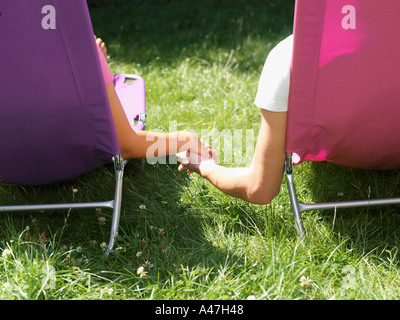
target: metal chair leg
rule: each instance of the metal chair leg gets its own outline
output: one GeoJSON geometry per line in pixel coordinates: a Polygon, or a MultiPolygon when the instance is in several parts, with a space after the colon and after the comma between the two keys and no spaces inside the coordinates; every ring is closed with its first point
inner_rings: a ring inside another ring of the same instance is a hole
{"type": "Polygon", "coordinates": [[[123,178],[124,168],[126,161],[120,156],[114,156],[114,166],[116,175],[116,179],[115,194],[113,204],[113,214],[112,223],[109,242],[108,247],[105,254],[108,256],[113,249],[115,244],[115,241],[118,236],[119,223],[121,210],[122,196],[122,192],[123,178]]]}
{"type": "Polygon", "coordinates": [[[287,184],[291,205],[292,210],[295,221],[295,225],[302,245],[304,246],[304,241],[306,234],[302,221],[301,212],[297,197],[293,180],[293,172],[292,155],[288,153],[286,156],[285,169],[287,184]]]}

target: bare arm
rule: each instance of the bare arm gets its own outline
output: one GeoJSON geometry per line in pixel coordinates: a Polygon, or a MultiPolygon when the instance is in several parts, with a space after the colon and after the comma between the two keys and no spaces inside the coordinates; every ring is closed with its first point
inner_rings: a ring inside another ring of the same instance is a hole
{"type": "Polygon", "coordinates": [[[189,132],[179,131],[181,132],[163,133],[137,130],[133,130],[130,125],[127,118],[116,92],[113,83],[106,87],[114,122],[122,157],[127,159],[138,158],[145,158],[149,155],[148,151],[151,150],[151,156],[157,157],[174,154],[184,150],[190,150],[204,154],[208,154],[207,146],[193,134],[189,132]]]}
{"type": "Polygon", "coordinates": [[[252,203],[261,204],[268,204],[279,193],[282,180],[285,156],[285,137],[287,112],[273,112],[261,109],[261,125],[254,156],[253,160],[249,167],[245,168],[229,168],[218,165],[214,160],[203,158],[194,165],[189,164],[191,160],[182,155],[178,157],[182,164],[180,171],[185,167],[209,180],[212,184],[225,193],[252,203]]]}

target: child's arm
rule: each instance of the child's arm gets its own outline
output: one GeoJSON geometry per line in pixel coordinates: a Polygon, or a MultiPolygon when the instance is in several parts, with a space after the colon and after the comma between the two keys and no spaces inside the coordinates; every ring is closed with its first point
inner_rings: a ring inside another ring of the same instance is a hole
{"type": "Polygon", "coordinates": [[[282,180],[285,156],[285,152],[286,112],[273,112],[261,109],[261,113],[262,117],[260,130],[253,160],[250,166],[246,168],[228,168],[218,165],[214,160],[185,152],[178,155],[178,159],[182,164],[179,168],[180,171],[186,168],[192,172],[196,172],[205,178],[209,180],[212,184],[225,193],[252,203],[263,204],[268,204],[279,193],[282,180]]]}
{"type": "Polygon", "coordinates": [[[133,130],[130,125],[124,111],[116,92],[113,83],[107,85],[107,92],[120,148],[122,157],[126,159],[135,158],[157,157],[175,154],[182,151],[188,150],[205,155],[208,154],[207,146],[193,134],[189,132],[179,131],[181,132],[163,133],[153,132],[147,131],[133,130]],[[155,145],[160,147],[150,148],[155,145]]]}

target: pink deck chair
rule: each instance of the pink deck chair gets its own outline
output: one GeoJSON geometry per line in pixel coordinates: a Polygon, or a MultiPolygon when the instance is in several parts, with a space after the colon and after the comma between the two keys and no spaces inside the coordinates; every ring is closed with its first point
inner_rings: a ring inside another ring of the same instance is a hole
{"type": "MultiPolygon", "coordinates": [[[[2,183],[31,186],[55,183],[69,179],[94,169],[106,163],[114,162],[116,177],[116,183],[114,199],[102,202],[34,205],[0,206],[0,212],[10,212],[34,210],[58,210],[74,208],[106,208],[113,209],[113,218],[109,243],[107,253],[113,248],[118,229],[122,196],[122,183],[125,161],[121,156],[94,37],[87,5],[85,0],[34,0],[2,1],[0,8],[0,163],[0,179],[2,183]]],[[[144,79],[136,76],[117,75],[114,79],[115,88],[133,129],[143,130],[145,126],[144,120],[146,112],[144,79]],[[135,80],[130,83],[127,79],[135,80]]]]}
{"type": "Polygon", "coordinates": [[[286,149],[287,154],[286,173],[288,187],[297,228],[301,235],[305,235],[300,212],[318,209],[323,209],[392,204],[400,204],[400,198],[312,204],[302,204],[298,202],[293,181],[293,166],[307,160],[316,161],[327,161],[354,168],[387,170],[400,167],[400,136],[399,132],[400,108],[400,42],[398,36],[400,29],[400,2],[396,0],[296,0],[294,28],[294,43],[289,100],[286,149]]]}

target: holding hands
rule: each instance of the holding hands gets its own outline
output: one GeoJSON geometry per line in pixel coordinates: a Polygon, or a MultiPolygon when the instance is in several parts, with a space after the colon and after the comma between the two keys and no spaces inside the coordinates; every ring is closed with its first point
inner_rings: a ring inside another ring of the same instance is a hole
{"type": "Polygon", "coordinates": [[[206,177],[208,172],[215,168],[218,164],[216,152],[208,145],[206,145],[202,142],[203,146],[206,148],[206,152],[201,152],[201,154],[196,153],[189,150],[177,153],[177,157],[180,164],[178,168],[179,171],[184,171],[182,170],[187,169],[189,174],[193,173],[193,172],[197,173],[203,177],[206,177]]]}
{"type": "Polygon", "coordinates": [[[285,158],[286,116],[287,118],[287,112],[272,112],[267,110],[261,109],[261,123],[253,160],[246,167],[230,167],[222,166],[217,163],[217,158],[214,150],[199,140],[197,148],[188,148],[183,152],[176,154],[180,163],[178,170],[182,171],[186,168],[189,173],[195,172],[208,180],[213,185],[226,194],[236,197],[255,204],[268,204],[280,192],[285,158]]]}

